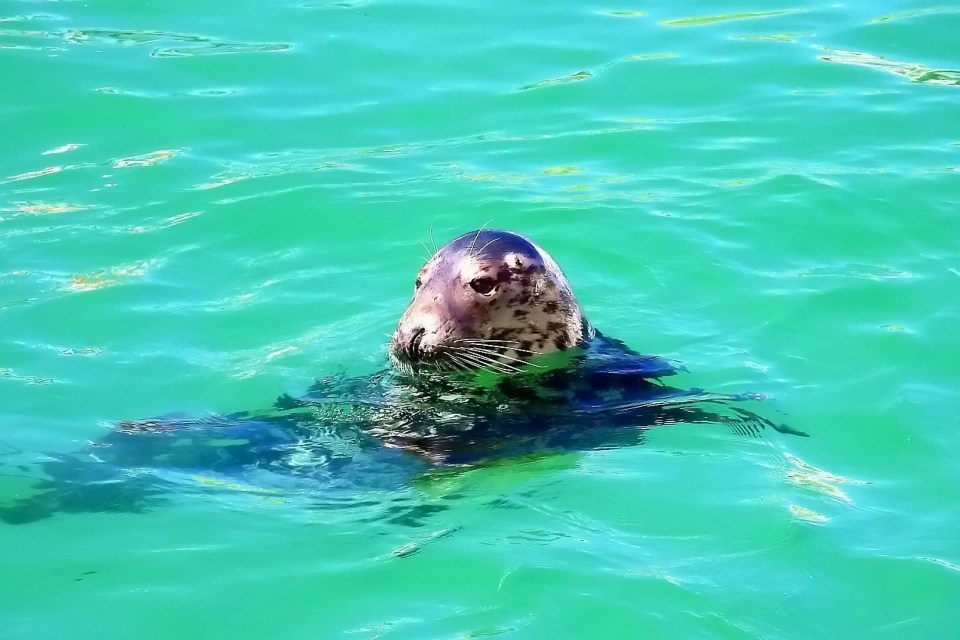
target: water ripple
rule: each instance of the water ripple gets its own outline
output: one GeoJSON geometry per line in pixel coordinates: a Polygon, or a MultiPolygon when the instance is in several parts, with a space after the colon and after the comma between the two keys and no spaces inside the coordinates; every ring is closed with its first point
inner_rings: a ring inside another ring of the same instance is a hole
{"type": "Polygon", "coordinates": [[[240,53],[251,53],[278,52],[290,50],[292,46],[288,44],[278,43],[226,43],[208,42],[203,44],[186,47],[156,49],[150,53],[152,57],[177,57],[207,55],[216,55],[240,53]]]}
{"type": "Polygon", "coordinates": [[[33,385],[46,385],[64,381],[51,378],[17,373],[11,369],[7,368],[3,369],[0,369],[0,379],[7,379],[33,385]]]}
{"type": "Polygon", "coordinates": [[[69,29],[61,34],[62,38],[73,44],[86,44],[100,42],[125,46],[148,45],[173,42],[187,44],[179,46],[157,46],[149,52],[152,57],[174,57],[244,53],[256,53],[286,51],[293,47],[286,43],[244,43],[219,41],[205,36],[149,30],[69,29]]]}
{"type": "Polygon", "coordinates": [[[795,504],[790,504],[789,508],[792,514],[799,520],[816,524],[822,524],[829,521],[828,517],[819,513],[795,504]]]}
{"type": "Polygon", "coordinates": [[[600,15],[614,17],[637,18],[646,16],[646,12],[637,10],[603,10],[598,12],[600,15]]]}
{"type": "Polygon", "coordinates": [[[953,7],[941,7],[937,8],[926,8],[906,10],[885,15],[874,19],[870,21],[871,24],[889,22],[914,18],[922,16],[949,13],[959,13],[960,9],[953,7]]]}
{"type": "Polygon", "coordinates": [[[867,67],[904,77],[914,82],[919,83],[954,86],[960,85],[960,70],[933,69],[922,64],[897,61],[866,53],[821,46],[817,48],[826,53],[818,59],[835,63],[867,67]]]}
{"type": "Polygon", "coordinates": [[[791,9],[783,10],[757,12],[742,12],[704,16],[684,17],[684,18],[661,20],[660,24],[664,26],[681,27],[702,26],[731,21],[762,18],[799,13],[803,12],[803,10],[791,9]]]}
{"type": "Polygon", "coordinates": [[[68,166],[54,165],[38,170],[25,172],[11,176],[4,180],[3,183],[13,182],[31,179],[48,175],[60,172],[67,168],[72,168],[68,166]]]}
{"type": "Polygon", "coordinates": [[[71,143],[62,145],[52,149],[42,152],[41,155],[50,155],[63,153],[75,150],[83,146],[83,144],[71,143]]]}
{"type": "MultiPolygon", "coordinates": [[[[15,203],[16,211],[23,214],[32,215],[55,215],[77,211],[92,208],[92,205],[86,205],[74,203],[58,202],[32,201],[34,202],[19,202],[15,203]]],[[[5,207],[2,211],[9,211],[5,207]]]]}
{"type": "MultiPolygon", "coordinates": [[[[853,504],[853,499],[838,485],[866,485],[866,482],[852,479],[838,475],[816,467],[787,452],[784,457],[794,467],[787,471],[786,478],[789,483],[816,493],[828,496],[846,504],[853,504]]],[[[791,508],[795,515],[803,519],[818,520],[814,517],[806,517],[816,513],[802,508],[791,508]]]]}
{"type": "Polygon", "coordinates": [[[111,163],[112,168],[121,168],[139,166],[151,166],[168,160],[183,153],[185,149],[162,149],[155,151],[133,156],[115,159],[111,163]]]}
{"type": "Polygon", "coordinates": [[[151,259],[88,273],[75,275],[65,289],[76,292],[88,292],[115,285],[134,279],[144,278],[148,270],[157,266],[161,261],[157,259],[151,259]]]}
{"type": "Polygon", "coordinates": [[[524,85],[519,88],[520,91],[535,89],[587,80],[594,76],[593,72],[584,70],[563,76],[551,78],[524,85]]]}

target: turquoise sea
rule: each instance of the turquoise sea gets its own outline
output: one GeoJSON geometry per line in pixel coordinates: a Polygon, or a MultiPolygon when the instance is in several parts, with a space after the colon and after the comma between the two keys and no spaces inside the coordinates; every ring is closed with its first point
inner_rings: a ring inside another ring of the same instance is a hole
{"type": "Polygon", "coordinates": [[[343,491],[263,488],[200,472],[143,513],[83,511],[0,527],[0,638],[51,638],[956,638],[960,616],[960,5],[916,0],[864,2],[492,2],[384,0],[215,3],[5,0],[0,15],[0,507],[32,494],[45,462],[101,439],[120,421],[175,413],[197,416],[263,409],[283,393],[302,394],[319,376],[372,374],[386,366],[385,344],[408,300],[431,233],[440,243],[483,225],[525,233],[558,259],[594,325],[641,351],[678,360],[688,368],[672,385],[768,396],[756,410],[811,435],[807,438],[766,430],[754,438],[707,424],[652,428],[642,444],[551,453],[425,476],[399,485],[343,491]]]}

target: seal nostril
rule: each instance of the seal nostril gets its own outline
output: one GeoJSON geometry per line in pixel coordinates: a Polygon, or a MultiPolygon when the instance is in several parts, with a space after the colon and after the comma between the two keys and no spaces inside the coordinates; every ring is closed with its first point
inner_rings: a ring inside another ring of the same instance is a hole
{"type": "Polygon", "coordinates": [[[408,345],[408,352],[412,358],[417,358],[422,355],[421,344],[423,338],[426,332],[424,328],[418,328],[413,333],[408,345]]]}

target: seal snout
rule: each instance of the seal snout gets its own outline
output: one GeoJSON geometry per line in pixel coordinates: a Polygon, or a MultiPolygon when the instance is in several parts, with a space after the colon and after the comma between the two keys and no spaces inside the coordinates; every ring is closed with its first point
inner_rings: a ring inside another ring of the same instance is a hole
{"type": "Polygon", "coordinates": [[[426,330],[422,327],[417,327],[412,333],[411,337],[405,347],[405,349],[410,358],[416,360],[423,356],[423,352],[421,347],[423,338],[426,332],[426,330]]]}
{"type": "Polygon", "coordinates": [[[400,325],[392,338],[392,350],[395,355],[408,362],[413,363],[430,358],[432,353],[431,344],[424,342],[428,333],[426,328],[422,326],[415,326],[410,329],[400,325]]]}

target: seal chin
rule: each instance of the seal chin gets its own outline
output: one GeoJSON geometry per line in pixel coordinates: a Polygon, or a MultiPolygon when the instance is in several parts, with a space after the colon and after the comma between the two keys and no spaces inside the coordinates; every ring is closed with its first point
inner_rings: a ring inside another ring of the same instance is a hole
{"type": "Polygon", "coordinates": [[[393,345],[392,344],[388,350],[388,359],[395,370],[404,375],[415,375],[417,371],[413,364],[410,363],[396,353],[393,345]]]}
{"type": "Polygon", "coordinates": [[[412,375],[428,370],[436,369],[438,367],[430,366],[430,359],[424,357],[422,353],[417,351],[415,356],[394,340],[388,347],[388,355],[391,365],[400,372],[405,374],[412,375]]]}

